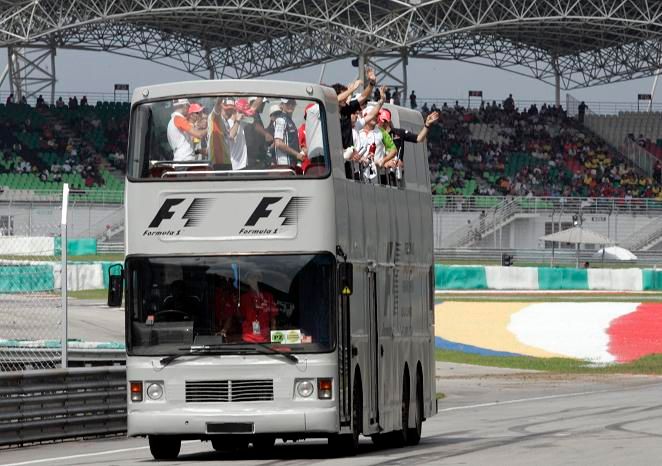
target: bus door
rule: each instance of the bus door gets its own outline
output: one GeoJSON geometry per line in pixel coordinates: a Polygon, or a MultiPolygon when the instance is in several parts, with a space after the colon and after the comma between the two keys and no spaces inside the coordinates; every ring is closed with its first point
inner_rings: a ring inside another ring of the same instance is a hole
{"type": "Polygon", "coordinates": [[[369,368],[368,372],[369,394],[369,420],[371,425],[375,424],[379,424],[379,372],[380,355],[378,329],[378,325],[376,273],[373,266],[367,269],[366,311],[369,340],[369,354],[368,358],[369,368]]]}
{"type": "Polygon", "coordinates": [[[351,343],[350,306],[350,299],[352,292],[352,264],[345,262],[338,265],[338,295],[339,303],[338,322],[338,353],[339,385],[338,389],[339,397],[339,410],[341,431],[346,430],[351,428],[352,405],[351,395],[352,391],[352,382],[350,373],[352,366],[352,347],[351,343]]]}

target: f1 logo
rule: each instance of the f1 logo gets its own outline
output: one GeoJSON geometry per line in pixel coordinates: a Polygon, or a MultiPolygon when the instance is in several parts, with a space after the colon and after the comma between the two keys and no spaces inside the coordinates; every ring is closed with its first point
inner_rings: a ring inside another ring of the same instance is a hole
{"type": "Polygon", "coordinates": [[[247,221],[245,226],[255,226],[257,222],[260,218],[268,218],[272,211],[267,207],[278,202],[283,198],[281,197],[264,197],[260,202],[247,221]]]}
{"type": "MultiPolygon", "coordinates": [[[[294,225],[300,211],[310,203],[310,198],[293,196],[288,202],[278,217],[283,219],[282,226],[287,226],[294,225]]],[[[245,224],[245,226],[255,226],[260,219],[269,217],[272,212],[270,206],[277,203],[283,199],[283,197],[263,197],[245,224]]]]}
{"type": "MultiPolygon", "coordinates": [[[[198,226],[211,206],[213,199],[209,198],[194,198],[181,218],[186,221],[183,227],[193,227],[198,226]]],[[[164,220],[172,219],[176,212],[174,207],[180,204],[186,200],[185,198],[169,198],[164,200],[162,205],[147,228],[158,228],[164,220]]]]}
{"type": "Polygon", "coordinates": [[[154,218],[150,224],[148,228],[156,228],[160,225],[163,220],[172,218],[175,212],[171,210],[171,208],[183,202],[185,200],[181,198],[170,198],[165,200],[161,207],[154,218]]]}

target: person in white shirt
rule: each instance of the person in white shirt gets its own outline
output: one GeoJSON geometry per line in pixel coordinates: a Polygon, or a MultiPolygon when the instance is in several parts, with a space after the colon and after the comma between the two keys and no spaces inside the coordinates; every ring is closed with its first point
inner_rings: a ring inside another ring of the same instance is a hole
{"type": "Polygon", "coordinates": [[[190,104],[187,99],[178,99],[173,104],[174,109],[167,127],[167,138],[173,153],[173,160],[178,162],[195,160],[195,151],[192,139],[194,137],[201,138],[206,135],[206,130],[196,129],[188,119],[187,114],[190,104]]]}

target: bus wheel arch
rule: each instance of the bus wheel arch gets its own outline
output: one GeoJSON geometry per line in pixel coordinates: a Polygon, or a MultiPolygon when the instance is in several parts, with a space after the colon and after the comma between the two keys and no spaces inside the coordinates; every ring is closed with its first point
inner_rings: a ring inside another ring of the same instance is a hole
{"type": "Polygon", "coordinates": [[[352,432],[347,434],[335,434],[329,437],[329,445],[332,450],[333,454],[341,456],[354,456],[358,451],[359,439],[363,429],[363,390],[361,374],[359,367],[357,366],[354,371],[354,376],[352,380],[352,395],[351,399],[352,407],[352,420],[351,424],[352,432]]]}

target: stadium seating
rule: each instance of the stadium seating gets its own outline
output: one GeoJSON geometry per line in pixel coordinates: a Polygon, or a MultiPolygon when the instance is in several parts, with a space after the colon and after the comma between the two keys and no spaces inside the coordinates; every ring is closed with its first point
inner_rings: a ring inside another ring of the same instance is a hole
{"type": "Polygon", "coordinates": [[[0,105],[0,186],[13,190],[29,190],[37,192],[48,190],[60,190],[63,183],[69,183],[71,188],[86,191],[77,198],[87,200],[122,198],[116,193],[123,190],[123,184],[124,152],[128,135],[129,107],[127,103],[99,102],[96,106],[46,107],[33,108],[27,105],[0,105]]]}
{"type": "MultiPolygon", "coordinates": [[[[443,195],[478,195],[624,197],[642,197],[662,199],[660,183],[640,172],[598,135],[554,107],[532,107],[523,111],[505,111],[499,106],[489,105],[478,110],[443,107],[439,127],[433,127],[428,138],[433,193],[443,195]]],[[[619,117],[598,117],[599,124],[609,126],[613,138],[625,137],[641,124],[643,135],[650,135],[651,141],[647,141],[646,147],[651,153],[662,156],[662,119],[656,114],[626,114],[621,125],[619,117]]]]}

